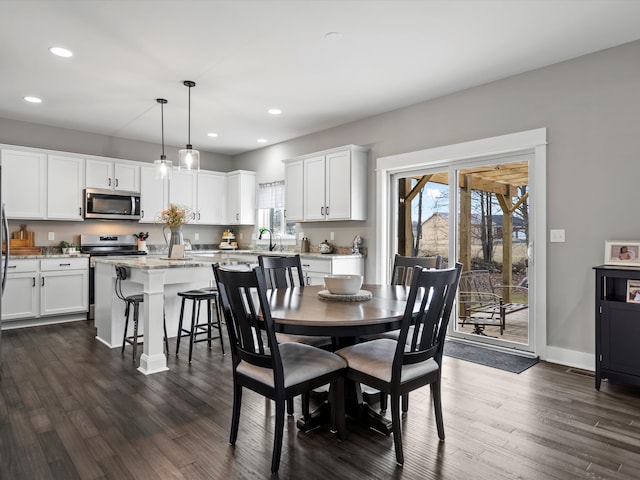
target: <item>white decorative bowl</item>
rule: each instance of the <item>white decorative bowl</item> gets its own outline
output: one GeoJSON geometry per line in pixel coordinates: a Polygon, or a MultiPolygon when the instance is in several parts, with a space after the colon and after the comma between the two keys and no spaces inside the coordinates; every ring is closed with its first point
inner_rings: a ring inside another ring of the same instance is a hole
{"type": "Polygon", "coordinates": [[[358,275],[336,274],[331,275],[326,275],[324,278],[324,282],[327,289],[330,293],[340,295],[352,295],[358,293],[362,285],[363,280],[362,276],[358,275]]]}

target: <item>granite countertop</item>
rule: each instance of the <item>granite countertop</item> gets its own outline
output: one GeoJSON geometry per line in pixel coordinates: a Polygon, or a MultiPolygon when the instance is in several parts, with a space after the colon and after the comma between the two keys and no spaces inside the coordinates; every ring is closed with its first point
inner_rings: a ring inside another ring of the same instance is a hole
{"type": "Polygon", "coordinates": [[[32,255],[18,255],[10,254],[9,258],[10,260],[23,259],[41,259],[62,258],[87,258],[90,256],[87,254],[75,254],[71,255],[67,254],[50,254],[46,254],[32,255]]]}

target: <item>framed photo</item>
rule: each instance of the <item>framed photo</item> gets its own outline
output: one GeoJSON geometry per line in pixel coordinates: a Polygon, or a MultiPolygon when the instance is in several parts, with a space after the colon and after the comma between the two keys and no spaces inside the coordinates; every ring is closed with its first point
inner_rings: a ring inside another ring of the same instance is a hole
{"type": "Polygon", "coordinates": [[[615,265],[640,266],[640,241],[605,241],[605,264],[615,265]]]}
{"type": "Polygon", "coordinates": [[[627,280],[627,292],[626,301],[632,303],[640,303],[640,280],[627,280]]]}

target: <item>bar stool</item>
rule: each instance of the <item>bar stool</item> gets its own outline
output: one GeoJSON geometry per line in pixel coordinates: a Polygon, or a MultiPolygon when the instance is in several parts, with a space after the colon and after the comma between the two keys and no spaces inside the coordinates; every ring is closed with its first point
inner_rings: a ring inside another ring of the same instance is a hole
{"type": "MultiPolygon", "coordinates": [[[[133,346],[133,352],[132,361],[135,362],[137,350],[138,340],[144,335],[138,335],[139,313],[140,304],[145,300],[143,294],[124,295],[122,291],[122,281],[127,279],[128,275],[126,267],[120,266],[115,266],[116,275],[115,292],[118,298],[125,302],[125,322],[122,349],[123,354],[127,342],[133,346]],[[127,336],[130,312],[133,305],[133,335],[127,336]]],[[[163,323],[165,348],[167,353],[169,352],[167,331],[166,328],[166,322],[163,311],[163,323]]]]}
{"type": "Polygon", "coordinates": [[[182,298],[176,346],[176,355],[178,355],[181,337],[190,337],[189,354],[189,364],[192,360],[192,354],[193,344],[198,342],[207,341],[209,349],[211,346],[211,340],[219,338],[222,352],[224,356],[224,348],[220,318],[221,316],[217,289],[213,288],[203,288],[205,289],[191,290],[177,293],[182,298]],[[189,329],[183,328],[183,323],[185,304],[186,300],[192,300],[192,310],[191,325],[189,329]],[[202,301],[206,301],[207,309],[207,321],[203,323],[198,323],[200,311],[200,305],[202,301]],[[215,304],[216,314],[216,322],[214,323],[212,316],[212,304],[215,304]],[[218,336],[212,336],[212,329],[218,329],[218,336]],[[198,335],[206,334],[206,338],[197,338],[198,335]]]}

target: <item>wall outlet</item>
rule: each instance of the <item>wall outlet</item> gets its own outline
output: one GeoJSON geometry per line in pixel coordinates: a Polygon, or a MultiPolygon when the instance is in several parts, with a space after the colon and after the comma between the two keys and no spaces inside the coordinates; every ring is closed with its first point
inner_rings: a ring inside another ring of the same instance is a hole
{"type": "Polygon", "coordinates": [[[197,233],[194,233],[194,240],[199,240],[200,236],[199,237],[199,233],[195,232],[197,233]]]}
{"type": "Polygon", "coordinates": [[[48,232],[48,240],[51,241],[55,240],[55,233],[53,232],[48,232]]]}
{"type": "Polygon", "coordinates": [[[243,234],[241,231],[239,234],[239,240],[243,240],[243,234]]]}
{"type": "Polygon", "coordinates": [[[565,230],[563,229],[551,229],[550,232],[550,242],[557,243],[561,243],[565,242],[565,230]]]}
{"type": "Polygon", "coordinates": [[[330,233],[330,240],[333,241],[335,240],[334,232],[332,230],[330,233]]]}

